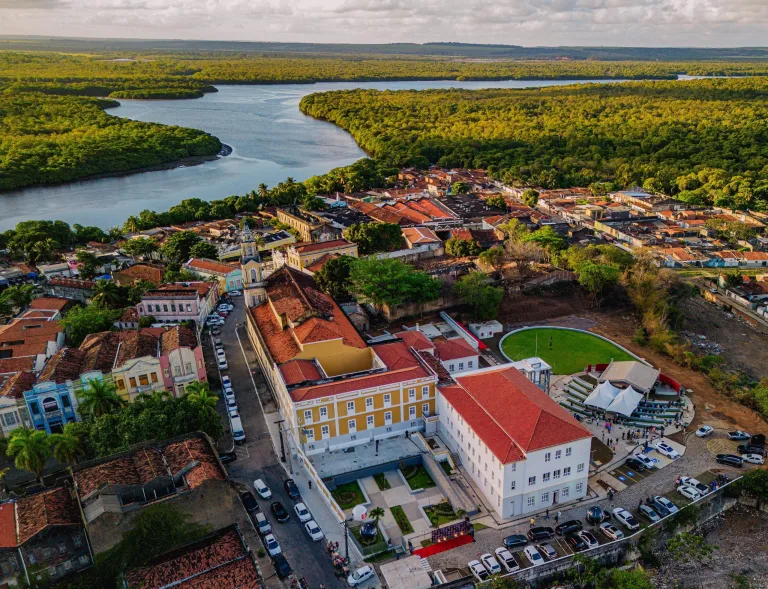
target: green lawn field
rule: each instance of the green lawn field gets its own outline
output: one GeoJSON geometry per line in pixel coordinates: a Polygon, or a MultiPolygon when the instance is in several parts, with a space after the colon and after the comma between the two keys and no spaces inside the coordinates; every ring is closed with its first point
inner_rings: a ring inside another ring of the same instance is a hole
{"type": "Polygon", "coordinates": [[[503,352],[512,360],[519,360],[537,355],[552,366],[553,373],[563,375],[580,372],[589,364],[609,363],[612,359],[618,361],[636,359],[615,345],[590,334],[575,331],[545,328],[537,328],[519,332],[506,338],[502,344],[503,352]]]}

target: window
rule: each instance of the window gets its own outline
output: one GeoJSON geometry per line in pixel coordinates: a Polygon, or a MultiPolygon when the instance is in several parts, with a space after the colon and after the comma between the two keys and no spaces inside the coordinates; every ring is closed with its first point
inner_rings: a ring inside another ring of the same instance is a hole
{"type": "Polygon", "coordinates": [[[192,308],[190,304],[187,304],[186,307],[186,311],[189,312],[187,313],[192,312],[192,308]]]}
{"type": "Polygon", "coordinates": [[[368,416],[367,417],[367,427],[371,428],[372,427],[374,426],[374,416],[370,415],[368,416]]]}
{"type": "Polygon", "coordinates": [[[354,413],[355,409],[355,406],[354,401],[348,401],[347,404],[347,413],[352,414],[350,413],[354,413]]]}
{"type": "Polygon", "coordinates": [[[391,406],[391,394],[388,393],[384,395],[384,406],[387,407],[391,406]]]}
{"type": "Polygon", "coordinates": [[[528,478],[528,485],[531,486],[535,485],[536,483],[536,477],[534,476],[528,478]]]}
{"type": "Polygon", "coordinates": [[[147,374],[143,374],[139,376],[139,384],[142,386],[146,386],[149,384],[149,380],[147,374]]]}
{"type": "Polygon", "coordinates": [[[11,412],[0,415],[3,426],[12,426],[19,423],[19,418],[15,412],[11,412]]]}
{"type": "Polygon", "coordinates": [[[63,407],[68,409],[71,405],[70,400],[68,395],[63,395],[61,398],[61,402],[63,407]]]}
{"type": "Polygon", "coordinates": [[[322,439],[324,439],[328,438],[330,433],[330,429],[328,425],[323,425],[321,428],[321,433],[322,439]]]}
{"type": "Polygon", "coordinates": [[[531,507],[535,505],[535,497],[532,496],[527,499],[527,504],[530,508],[531,507]]]}
{"type": "Polygon", "coordinates": [[[409,409],[409,419],[412,419],[416,417],[416,406],[410,406],[409,409]]]}
{"type": "Polygon", "coordinates": [[[168,312],[168,306],[167,304],[163,304],[163,310],[164,312],[168,312]]]}
{"type": "Polygon", "coordinates": [[[561,497],[563,497],[564,498],[569,496],[569,489],[568,487],[564,487],[561,491],[561,497]]]}
{"type": "Polygon", "coordinates": [[[385,421],[385,425],[390,425],[392,420],[392,412],[388,412],[390,411],[386,412],[385,411],[384,417],[385,421]]]}
{"type": "Polygon", "coordinates": [[[454,364],[450,364],[448,368],[449,370],[449,372],[454,372],[455,368],[455,366],[454,364]]]}
{"type": "Polygon", "coordinates": [[[181,376],[181,368],[178,366],[174,366],[174,376],[181,376]]]}
{"type": "Polygon", "coordinates": [[[515,490],[516,488],[516,481],[512,481],[510,485],[510,490],[515,490]]]}
{"type": "Polygon", "coordinates": [[[171,304],[171,310],[172,312],[176,312],[176,306],[175,304],[171,304]]]}
{"type": "Polygon", "coordinates": [[[408,391],[409,401],[415,401],[416,399],[416,394],[415,389],[409,389],[408,391]]]}
{"type": "Polygon", "coordinates": [[[571,472],[571,467],[565,467],[563,470],[563,476],[565,477],[570,476],[571,472]]]}
{"type": "Polygon", "coordinates": [[[193,370],[192,369],[192,364],[190,363],[185,363],[185,374],[191,374],[193,370]]]}
{"type": "Polygon", "coordinates": [[[429,387],[427,386],[423,386],[421,392],[421,397],[422,399],[429,398],[429,387]]]}
{"type": "Polygon", "coordinates": [[[516,463],[512,463],[514,464],[511,464],[511,472],[515,472],[516,470],[516,463]]]}
{"type": "Polygon", "coordinates": [[[559,479],[560,477],[561,472],[559,469],[553,471],[553,479],[559,479]]]}
{"type": "Polygon", "coordinates": [[[124,381],[120,379],[115,381],[117,386],[118,391],[119,390],[123,390],[125,389],[125,385],[124,381]]]}
{"type": "Polygon", "coordinates": [[[545,504],[549,502],[549,492],[546,492],[541,494],[540,501],[541,504],[545,504]]]}
{"type": "Polygon", "coordinates": [[[545,452],[545,462],[549,462],[551,458],[551,453],[547,452],[546,454],[545,452]]]}
{"type": "Polygon", "coordinates": [[[156,383],[158,382],[158,378],[157,374],[153,372],[150,376],[151,377],[151,381],[152,383],[156,383]]]}
{"type": "Polygon", "coordinates": [[[371,397],[367,398],[366,398],[365,402],[366,406],[366,410],[370,410],[373,409],[373,398],[371,397]]]}
{"type": "Polygon", "coordinates": [[[129,381],[131,388],[136,388],[137,384],[136,379],[135,377],[131,377],[130,376],[129,381]]]}
{"type": "Polygon", "coordinates": [[[422,406],[422,411],[423,417],[428,417],[430,414],[430,408],[429,403],[424,403],[422,406]]]}
{"type": "Polygon", "coordinates": [[[577,483],[575,488],[575,492],[580,495],[583,491],[583,483],[577,483]]]}
{"type": "Polygon", "coordinates": [[[571,456],[572,452],[572,448],[571,447],[567,447],[569,448],[566,448],[566,457],[567,457],[571,456]]]}
{"type": "Polygon", "coordinates": [[[319,412],[320,418],[323,419],[327,418],[328,414],[328,410],[327,407],[320,407],[319,412]]]}
{"type": "Polygon", "coordinates": [[[348,421],[348,429],[350,433],[355,433],[356,431],[356,419],[352,419],[348,421]]]}
{"type": "Polygon", "coordinates": [[[304,419],[305,423],[311,423],[312,421],[312,411],[310,410],[305,410],[304,413],[304,419]]]}
{"type": "Polygon", "coordinates": [[[474,364],[474,361],[471,360],[467,362],[469,363],[467,364],[469,369],[472,369],[474,364]]]}
{"type": "Polygon", "coordinates": [[[314,434],[315,436],[314,428],[308,428],[304,430],[308,442],[314,441],[314,434]]]}
{"type": "Polygon", "coordinates": [[[170,376],[170,370],[166,368],[165,370],[164,368],[164,376],[165,378],[169,378],[170,376]]]}
{"type": "Polygon", "coordinates": [[[556,460],[561,458],[561,450],[557,450],[555,454],[555,458],[556,460]]]}
{"type": "Polygon", "coordinates": [[[584,468],[584,463],[580,463],[577,467],[577,472],[579,473],[583,472],[584,468]]]}
{"type": "Polygon", "coordinates": [[[550,479],[550,473],[544,473],[542,476],[542,481],[544,482],[548,482],[550,479]]]}

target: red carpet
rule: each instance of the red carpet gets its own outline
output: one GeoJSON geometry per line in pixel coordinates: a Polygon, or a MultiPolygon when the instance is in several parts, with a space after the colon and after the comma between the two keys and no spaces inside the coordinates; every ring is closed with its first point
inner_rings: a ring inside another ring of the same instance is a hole
{"type": "Polygon", "coordinates": [[[468,534],[466,534],[449,540],[431,545],[414,551],[413,554],[424,558],[468,544],[473,542],[473,538],[468,534]]]}

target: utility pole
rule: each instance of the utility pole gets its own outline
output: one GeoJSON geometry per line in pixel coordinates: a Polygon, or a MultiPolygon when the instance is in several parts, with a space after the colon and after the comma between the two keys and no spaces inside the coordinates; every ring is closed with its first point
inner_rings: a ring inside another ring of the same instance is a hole
{"type": "Polygon", "coordinates": [[[348,521],[345,516],[344,522],[345,542],[345,557],[348,564],[349,562],[349,546],[348,533],[349,535],[348,528],[348,521]]]}
{"type": "Polygon", "coordinates": [[[286,462],[286,458],[284,445],[283,434],[283,429],[281,425],[286,420],[280,420],[273,423],[278,425],[279,429],[280,443],[281,455],[280,460],[284,463],[286,462]]]}

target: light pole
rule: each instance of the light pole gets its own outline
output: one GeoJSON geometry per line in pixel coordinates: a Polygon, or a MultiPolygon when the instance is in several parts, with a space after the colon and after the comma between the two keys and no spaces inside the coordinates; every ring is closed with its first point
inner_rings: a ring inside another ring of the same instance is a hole
{"type": "Polygon", "coordinates": [[[286,420],[280,420],[273,423],[278,424],[279,430],[280,443],[281,455],[281,462],[286,463],[286,458],[284,445],[283,434],[283,429],[281,425],[286,420]]]}

